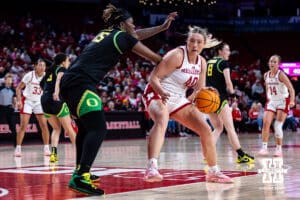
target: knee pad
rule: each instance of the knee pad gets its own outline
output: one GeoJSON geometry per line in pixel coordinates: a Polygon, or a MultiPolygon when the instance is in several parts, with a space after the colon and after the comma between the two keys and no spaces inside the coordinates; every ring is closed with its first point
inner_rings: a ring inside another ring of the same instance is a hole
{"type": "Polygon", "coordinates": [[[280,139],[283,138],[283,129],[282,131],[283,122],[277,121],[277,119],[274,123],[274,125],[275,137],[280,139]]]}

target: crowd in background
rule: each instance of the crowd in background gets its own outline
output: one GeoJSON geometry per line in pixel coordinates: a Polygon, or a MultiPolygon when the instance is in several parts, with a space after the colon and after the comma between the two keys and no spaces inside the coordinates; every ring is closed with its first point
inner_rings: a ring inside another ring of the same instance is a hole
{"type": "MultiPolygon", "coordinates": [[[[89,33],[83,32],[77,36],[72,31],[64,32],[58,31],[44,21],[35,19],[29,15],[21,19],[19,24],[10,24],[6,21],[0,21],[0,41],[1,45],[0,54],[0,83],[2,84],[4,80],[4,76],[8,73],[12,74],[13,78],[13,86],[16,87],[25,73],[33,69],[33,63],[39,58],[43,58],[50,65],[54,56],[59,52],[65,52],[69,57],[71,62],[75,60],[87,43],[93,38],[95,33],[89,33]]],[[[104,111],[144,111],[144,106],[141,97],[147,83],[148,77],[153,67],[152,63],[132,55],[125,55],[118,64],[98,86],[98,90],[104,106],[104,111]]],[[[262,123],[263,109],[266,99],[260,60],[259,59],[248,66],[240,64],[232,67],[231,72],[232,81],[235,86],[235,97],[231,99],[232,111],[236,127],[239,132],[244,132],[246,127],[254,126],[257,131],[261,131],[262,123]]],[[[299,128],[300,108],[300,93],[298,92],[296,99],[297,106],[291,110],[285,124],[284,128],[295,131],[299,128]]],[[[158,53],[164,55],[171,47],[166,43],[159,47],[158,53]]],[[[174,134],[185,132],[175,126],[175,130],[173,130],[174,124],[170,122],[169,133],[174,134]]],[[[206,58],[210,57],[209,52],[203,52],[206,58]]]]}

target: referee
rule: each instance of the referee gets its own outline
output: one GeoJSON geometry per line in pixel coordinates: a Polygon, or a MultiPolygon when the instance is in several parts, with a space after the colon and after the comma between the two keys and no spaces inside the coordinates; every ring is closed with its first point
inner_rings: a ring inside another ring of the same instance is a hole
{"type": "Polygon", "coordinates": [[[12,81],[13,79],[11,74],[6,74],[4,78],[4,85],[2,86],[0,86],[0,113],[1,113],[0,117],[6,121],[8,123],[9,127],[10,130],[12,134],[12,138],[14,146],[16,145],[16,124],[14,110],[14,106],[16,102],[16,94],[15,90],[12,86],[12,81]]]}

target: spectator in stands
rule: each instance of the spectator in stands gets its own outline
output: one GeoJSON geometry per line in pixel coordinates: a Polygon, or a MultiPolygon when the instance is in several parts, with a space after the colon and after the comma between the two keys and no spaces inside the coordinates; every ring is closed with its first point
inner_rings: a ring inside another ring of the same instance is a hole
{"type": "Polygon", "coordinates": [[[300,128],[300,103],[297,103],[295,109],[293,109],[293,114],[297,123],[297,128],[300,128]]]}
{"type": "Polygon", "coordinates": [[[13,139],[13,143],[15,147],[16,144],[16,124],[15,113],[14,113],[16,105],[16,94],[15,89],[14,89],[12,84],[13,82],[13,78],[11,74],[6,74],[4,80],[4,84],[0,86],[0,111],[2,119],[4,119],[7,123],[11,132],[11,135],[13,139]]]}
{"type": "Polygon", "coordinates": [[[249,122],[250,124],[254,124],[258,126],[257,127],[258,131],[261,131],[262,129],[263,120],[262,115],[263,117],[263,111],[261,112],[262,107],[261,104],[259,106],[257,102],[253,102],[250,109],[249,108],[248,114],[249,118],[249,122]]]}
{"type": "Polygon", "coordinates": [[[236,129],[237,133],[238,133],[244,130],[245,123],[244,125],[243,123],[243,117],[241,112],[239,108],[238,109],[238,105],[237,102],[233,102],[231,106],[232,110],[232,115],[234,126],[236,129]]]}
{"type": "Polygon", "coordinates": [[[269,70],[264,75],[267,97],[268,100],[265,107],[263,122],[262,137],[262,147],[258,153],[259,155],[264,156],[269,155],[268,148],[268,144],[270,128],[272,122],[274,117],[276,117],[274,124],[274,129],[276,141],[276,149],[273,156],[282,157],[282,150],[283,132],[282,127],[285,120],[289,109],[295,106],[295,91],[288,77],[284,72],[279,69],[279,65],[281,61],[281,57],[278,55],[272,55],[269,60],[269,70]]]}
{"type": "Polygon", "coordinates": [[[262,102],[263,99],[262,98],[264,95],[264,89],[260,80],[258,78],[252,86],[252,95],[253,99],[259,102],[262,102]]]}
{"type": "Polygon", "coordinates": [[[44,117],[42,108],[40,100],[42,95],[42,90],[40,86],[40,82],[45,74],[46,65],[45,60],[39,59],[36,64],[34,70],[29,72],[24,76],[19,84],[16,89],[17,99],[17,105],[20,112],[20,127],[17,136],[15,155],[16,157],[20,157],[22,154],[21,149],[21,145],[23,141],[26,129],[30,119],[32,113],[34,113],[37,120],[40,126],[42,132],[42,136],[44,144],[44,156],[50,156],[49,143],[49,132],[46,118],[44,117]],[[24,90],[22,94],[23,88],[24,90]]]}
{"type": "Polygon", "coordinates": [[[220,42],[210,39],[206,30],[196,26],[189,28],[187,44],[174,49],[168,52],[160,63],[154,69],[150,76],[149,83],[144,91],[143,100],[146,108],[155,123],[150,131],[150,136],[148,142],[148,162],[144,180],[148,182],[158,182],[163,180],[163,176],[158,172],[158,158],[164,141],[166,128],[168,124],[169,118],[173,119],[192,130],[200,136],[201,140],[202,148],[206,149],[206,155],[208,166],[208,173],[205,180],[209,182],[231,183],[232,181],[229,177],[220,172],[217,165],[216,154],[216,149],[210,127],[206,122],[197,108],[189,101],[195,96],[194,92],[187,100],[186,93],[188,88],[194,87],[196,92],[205,86],[206,60],[199,55],[205,46],[214,46],[220,42]]]}
{"type": "Polygon", "coordinates": [[[113,69],[118,62],[118,59],[121,54],[131,51],[152,61],[157,63],[161,60],[161,56],[153,52],[139,41],[150,37],[162,31],[166,30],[177,15],[176,12],[170,14],[162,25],[150,28],[143,29],[135,31],[135,27],[133,23],[133,19],[127,10],[117,8],[110,4],[103,12],[103,18],[108,28],[100,31],[98,35],[89,43],[64,75],[61,82],[61,95],[68,105],[72,114],[77,118],[76,123],[78,126],[78,133],[76,139],[76,147],[77,151],[76,158],[76,163],[77,167],[73,174],[69,183],[69,187],[75,190],[83,192],[92,195],[103,195],[104,191],[94,185],[91,179],[90,170],[107,132],[102,102],[97,93],[97,89],[96,85],[102,80],[109,70],[113,69]]]}
{"type": "Polygon", "coordinates": [[[293,111],[295,109],[290,109],[286,118],[283,125],[282,129],[284,130],[288,130],[288,129],[294,132],[298,131],[297,130],[297,122],[294,116],[293,111]]]}
{"type": "MultiPolygon", "coordinates": [[[[217,89],[220,95],[220,106],[216,112],[208,115],[214,129],[213,133],[214,139],[215,144],[222,133],[225,126],[225,128],[231,145],[236,152],[237,156],[236,163],[254,163],[254,157],[244,152],[239,141],[234,125],[231,110],[228,102],[229,96],[235,96],[235,91],[231,80],[230,73],[230,65],[228,61],[230,54],[230,46],[226,43],[222,42],[222,43],[215,47],[215,56],[207,62],[208,67],[207,68],[206,81],[206,85],[217,89]]],[[[205,151],[204,152],[204,156],[206,156],[205,151]]]]}

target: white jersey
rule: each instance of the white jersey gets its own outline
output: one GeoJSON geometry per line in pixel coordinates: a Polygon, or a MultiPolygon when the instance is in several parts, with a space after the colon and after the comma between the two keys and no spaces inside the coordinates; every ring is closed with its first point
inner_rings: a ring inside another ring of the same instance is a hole
{"type": "Polygon", "coordinates": [[[179,48],[183,50],[184,55],[183,62],[180,68],[177,69],[173,72],[167,77],[161,80],[161,84],[163,89],[169,93],[181,96],[185,96],[186,90],[191,87],[192,87],[198,82],[200,73],[201,71],[201,58],[199,55],[196,64],[190,64],[188,61],[187,51],[186,46],[180,46],[179,48]]]}
{"type": "Polygon", "coordinates": [[[37,77],[35,71],[31,71],[27,73],[26,73],[22,79],[22,82],[26,85],[24,90],[23,91],[23,95],[27,100],[34,101],[40,101],[42,94],[42,90],[40,86],[40,82],[45,74],[45,72],[43,76],[39,77],[37,77]]]}
{"type": "Polygon", "coordinates": [[[285,85],[284,83],[279,80],[279,74],[282,73],[284,73],[279,70],[278,70],[274,77],[271,77],[270,71],[267,72],[266,76],[265,81],[267,85],[267,99],[270,101],[275,101],[284,99],[289,97],[289,94],[288,89],[285,85]]]}

